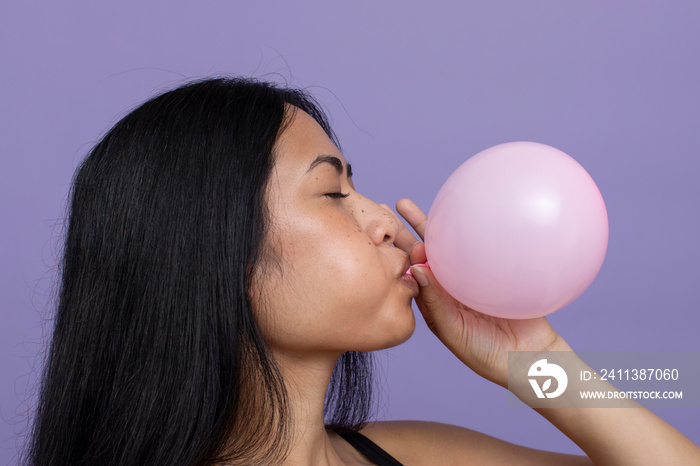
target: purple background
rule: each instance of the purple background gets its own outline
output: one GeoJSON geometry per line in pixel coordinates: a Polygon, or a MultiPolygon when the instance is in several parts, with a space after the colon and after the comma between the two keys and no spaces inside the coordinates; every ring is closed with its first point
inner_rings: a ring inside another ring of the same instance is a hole
{"type": "MultiPolygon", "coordinates": [[[[593,285],[577,300],[548,319],[575,350],[700,350],[696,296],[700,280],[699,159],[700,8],[697,2],[511,1],[481,2],[357,2],[236,4],[224,1],[186,2],[42,2],[3,1],[0,11],[0,185],[1,227],[0,408],[0,463],[11,463],[25,432],[27,412],[33,406],[38,356],[49,315],[64,205],[73,171],[90,147],[125,112],[155,93],[192,78],[226,73],[262,77],[308,88],[328,109],[355,174],[356,188],[371,199],[394,206],[399,197],[411,197],[426,213],[441,184],[465,159],[494,144],[527,139],[555,146],[577,159],[594,178],[607,204],[611,237],[605,262],[593,285]]],[[[409,342],[380,354],[378,418],[435,420],[461,425],[530,447],[570,452],[581,450],[534,411],[507,407],[507,392],[475,375],[439,344],[419,317],[416,333],[409,342]]],[[[699,409],[668,409],[655,411],[695,442],[700,443],[699,409]]]]}

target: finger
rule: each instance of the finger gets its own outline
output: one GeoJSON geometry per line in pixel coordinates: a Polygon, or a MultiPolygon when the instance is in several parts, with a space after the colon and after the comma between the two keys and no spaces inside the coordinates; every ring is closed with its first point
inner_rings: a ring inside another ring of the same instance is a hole
{"type": "Polygon", "coordinates": [[[401,221],[402,227],[394,241],[395,246],[400,248],[406,252],[413,257],[413,250],[419,245],[423,244],[413,235],[409,229],[404,226],[401,221]]]}
{"type": "Polygon", "coordinates": [[[427,219],[427,217],[415,203],[409,199],[405,198],[399,200],[396,205],[397,212],[403,217],[416,232],[423,241],[424,239],[425,226],[427,219]]]}
{"type": "Polygon", "coordinates": [[[394,245],[411,255],[414,247],[418,244],[422,244],[405,226],[404,224],[389,206],[385,204],[377,204],[392,213],[396,219],[396,221],[400,227],[399,231],[394,241],[394,245]]]}
{"type": "Polygon", "coordinates": [[[411,266],[412,273],[421,288],[420,296],[415,299],[420,311],[429,327],[436,335],[442,339],[446,336],[453,333],[458,327],[459,314],[455,300],[442,288],[436,280],[429,267],[417,266],[411,266]]]}
{"type": "Polygon", "coordinates": [[[429,329],[433,334],[439,337],[437,328],[434,320],[432,316],[422,299],[418,295],[415,299],[417,306],[429,329]]]}
{"type": "Polygon", "coordinates": [[[427,260],[424,243],[420,242],[416,242],[412,247],[409,252],[410,260],[411,264],[424,264],[427,260]]]}

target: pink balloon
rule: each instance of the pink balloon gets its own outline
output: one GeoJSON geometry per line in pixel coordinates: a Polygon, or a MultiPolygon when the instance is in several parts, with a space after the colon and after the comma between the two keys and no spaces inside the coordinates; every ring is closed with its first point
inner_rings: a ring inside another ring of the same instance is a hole
{"type": "Polygon", "coordinates": [[[543,144],[531,142],[511,142],[486,149],[464,162],[447,180],[438,193],[429,211],[424,238],[429,265],[440,284],[456,299],[470,308],[492,316],[515,319],[525,319],[547,315],[571,303],[585,291],[599,272],[605,256],[608,240],[608,217],[603,199],[594,181],[580,164],[562,151],[543,144]]]}

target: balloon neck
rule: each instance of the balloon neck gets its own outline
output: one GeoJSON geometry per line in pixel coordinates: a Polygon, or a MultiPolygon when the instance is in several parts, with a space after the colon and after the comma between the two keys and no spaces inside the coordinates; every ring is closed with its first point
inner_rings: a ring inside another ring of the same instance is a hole
{"type": "MultiPolygon", "coordinates": [[[[412,266],[419,266],[426,267],[430,268],[428,261],[427,260],[423,263],[419,264],[412,264],[412,266]]],[[[412,275],[410,268],[409,269],[407,272],[407,274],[412,275]]]]}

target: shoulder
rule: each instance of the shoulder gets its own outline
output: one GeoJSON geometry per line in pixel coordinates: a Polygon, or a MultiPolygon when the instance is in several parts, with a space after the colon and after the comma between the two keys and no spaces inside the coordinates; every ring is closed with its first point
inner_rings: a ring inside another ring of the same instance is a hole
{"type": "Polygon", "coordinates": [[[383,421],[368,424],[360,432],[404,464],[429,464],[462,465],[475,464],[484,465],[491,464],[536,465],[547,464],[570,465],[592,465],[590,459],[586,457],[533,449],[514,444],[467,428],[441,423],[421,421],[383,421]]]}

